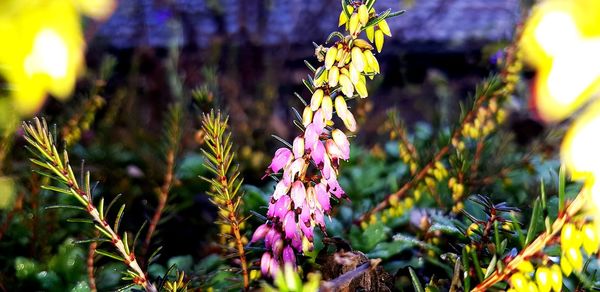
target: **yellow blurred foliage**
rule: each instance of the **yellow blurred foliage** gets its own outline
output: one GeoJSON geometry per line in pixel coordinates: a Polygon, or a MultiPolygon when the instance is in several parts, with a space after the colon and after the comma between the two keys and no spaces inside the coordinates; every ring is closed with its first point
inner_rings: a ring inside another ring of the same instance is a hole
{"type": "Polygon", "coordinates": [[[114,8],[114,2],[110,0],[33,0],[27,1],[9,0],[0,2],[0,38],[4,42],[0,49],[0,73],[8,83],[13,108],[20,116],[27,116],[36,112],[42,105],[46,95],[49,93],[61,99],[65,99],[71,95],[76,80],[83,68],[83,55],[85,44],[81,30],[80,12],[95,18],[107,17],[114,8]]]}
{"type": "Polygon", "coordinates": [[[571,1],[547,0],[535,7],[524,28],[521,46],[528,62],[537,69],[535,85],[535,103],[541,117],[549,121],[556,121],[564,119],[572,115],[585,104],[591,104],[578,116],[566,135],[561,148],[561,158],[574,179],[586,180],[587,185],[594,184],[591,188],[591,196],[594,203],[593,211],[597,216],[600,208],[600,167],[600,100],[590,101],[600,90],[600,0],[575,0],[571,1]]]}

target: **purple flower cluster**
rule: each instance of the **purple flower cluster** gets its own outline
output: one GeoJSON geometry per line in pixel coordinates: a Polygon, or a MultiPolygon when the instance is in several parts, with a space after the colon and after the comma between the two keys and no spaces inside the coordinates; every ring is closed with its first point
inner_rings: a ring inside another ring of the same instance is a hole
{"type": "Polygon", "coordinates": [[[337,179],[339,159],[349,159],[350,147],[347,137],[341,130],[325,126],[331,123],[332,113],[327,104],[321,105],[321,101],[315,101],[313,96],[312,108],[307,107],[311,112],[311,119],[304,119],[305,130],[303,134],[294,139],[292,149],[286,148],[281,148],[277,150],[271,163],[267,170],[267,174],[282,173],[273,193],[267,212],[268,221],[257,228],[250,242],[264,240],[266,250],[261,259],[261,269],[263,274],[274,276],[281,266],[288,263],[296,267],[296,253],[303,253],[313,249],[314,228],[318,226],[325,233],[325,222],[324,217],[331,211],[331,197],[338,199],[347,198],[337,179]]]}

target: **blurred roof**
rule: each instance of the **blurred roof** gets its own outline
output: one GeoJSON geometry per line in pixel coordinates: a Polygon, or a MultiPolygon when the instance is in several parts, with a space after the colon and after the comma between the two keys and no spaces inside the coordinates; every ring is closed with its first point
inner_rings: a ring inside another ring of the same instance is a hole
{"type": "MultiPolygon", "coordinates": [[[[111,18],[101,26],[98,35],[114,47],[123,48],[142,46],[164,47],[174,42],[180,45],[192,43],[201,47],[207,46],[213,38],[223,38],[243,42],[247,41],[260,45],[276,45],[286,43],[306,43],[322,40],[337,24],[340,0],[282,0],[260,1],[236,0],[128,0],[119,2],[119,6],[111,18]]],[[[415,0],[413,5],[407,6],[398,0],[379,0],[375,6],[380,10],[389,7],[394,11],[406,9],[406,14],[389,21],[395,41],[403,43],[440,43],[456,47],[460,47],[474,43],[484,43],[510,39],[520,15],[519,0],[415,0]]]]}

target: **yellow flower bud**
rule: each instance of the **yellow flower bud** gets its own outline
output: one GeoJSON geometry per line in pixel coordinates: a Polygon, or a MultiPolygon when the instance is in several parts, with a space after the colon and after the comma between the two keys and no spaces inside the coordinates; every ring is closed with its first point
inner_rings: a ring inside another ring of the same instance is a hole
{"type": "Polygon", "coordinates": [[[352,63],[358,71],[359,73],[364,71],[365,62],[365,57],[362,52],[360,48],[356,46],[352,48],[351,55],[352,59],[351,60],[352,63]]]}
{"type": "Polygon", "coordinates": [[[551,281],[551,272],[549,268],[545,267],[539,267],[536,272],[535,277],[536,283],[540,292],[549,292],[551,289],[552,284],[551,281]]]}
{"type": "Polygon", "coordinates": [[[342,89],[343,94],[348,97],[352,97],[354,92],[354,87],[348,75],[344,74],[341,74],[339,78],[339,83],[342,89]]]}
{"type": "Polygon", "coordinates": [[[335,62],[335,61],[338,51],[337,49],[334,45],[327,50],[325,58],[325,67],[326,69],[330,69],[333,65],[335,62]]]}
{"type": "Polygon", "coordinates": [[[357,92],[361,98],[364,98],[368,97],[368,92],[367,90],[365,81],[361,80],[355,84],[356,93],[357,92]]]}
{"type": "Polygon", "coordinates": [[[324,96],[324,93],[322,89],[317,89],[313,94],[311,99],[310,106],[311,110],[314,111],[318,110],[320,106],[322,100],[324,96]]]}
{"type": "Polygon", "coordinates": [[[472,236],[475,232],[476,231],[479,229],[479,225],[475,223],[472,223],[468,228],[466,232],[467,236],[472,236]]]}
{"type": "Polygon", "coordinates": [[[582,243],[582,239],[581,232],[577,229],[575,225],[571,223],[566,223],[563,227],[561,231],[561,245],[565,250],[571,247],[576,248],[578,249],[581,245],[582,243]]]}
{"type": "Polygon", "coordinates": [[[567,256],[563,253],[560,260],[560,266],[562,271],[567,277],[572,273],[573,269],[566,257],[567,256]]]}
{"type": "Polygon", "coordinates": [[[358,11],[359,20],[362,26],[365,26],[367,23],[369,19],[369,14],[366,5],[363,4],[359,6],[358,11]]]}
{"type": "Polygon", "coordinates": [[[390,37],[392,36],[391,32],[386,20],[382,20],[382,21],[378,23],[379,30],[380,30],[386,35],[390,37]]]}
{"type": "Polygon", "coordinates": [[[329,87],[333,87],[337,86],[339,78],[339,68],[336,66],[332,66],[329,72],[328,77],[328,81],[329,87]]]}
{"type": "Polygon", "coordinates": [[[513,288],[520,292],[521,291],[527,291],[528,287],[528,282],[524,275],[520,273],[516,273],[511,276],[510,281],[511,284],[513,288]]]}
{"type": "Polygon", "coordinates": [[[384,42],[384,36],[382,31],[380,30],[376,30],[375,33],[374,38],[375,36],[375,45],[377,49],[378,52],[381,52],[384,42]]]}
{"type": "Polygon", "coordinates": [[[341,45],[338,45],[337,52],[335,60],[339,62],[344,57],[345,51],[341,45]]]}
{"type": "Polygon", "coordinates": [[[349,74],[351,82],[354,84],[358,83],[360,74],[358,70],[354,64],[354,62],[352,62],[349,67],[349,74]]]}
{"type": "Polygon", "coordinates": [[[552,288],[555,292],[560,292],[562,288],[562,273],[561,268],[557,265],[555,264],[551,266],[550,271],[551,275],[550,276],[550,280],[552,288]]]}
{"type": "Polygon", "coordinates": [[[353,114],[349,111],[348,110],[343,119],[344,124],[349,131],[354,132],[356,131],[356,122],[353,114]]]}
{"type": "Polygon", "coordinates": [[[305,127],[312,122],[312,120],[313,112],[309,106],[306,106],[303,112],[302,118],[303,116],[303,124],[305,127]]]}
{"type": "Polygon", "coordinates": [[[518,270],[523,273],[530,273],[534,271],[534,268],[531,262],[525,260],[521,262],[517,267],[518,270]]]}
{"type": "Polygon", "coordinates": [[[565,253],[566,257],[574,270],[576,271],[580,271],[582,269],[583,265],[583,258],[582,256],[579,248],[571,247],[565,251],[565,253]]]}
{"type": "Polygon", "coordinates": [[[374,26],[371,26],[365,29],[366,35],[369,41],[372,42],[374,41],[374,33],[375,31],[374,26]]]}
{"type": "Polygon", "coordinates": [[[363,53],[364,56],[369,67],[373,69],[374,72],[379,73],[380,73],[380,68],[378,62],[376,58],[370,50],[365,50],[363,53]]]}
{"type": "Polygon", "coordinates": [[[368,42],[366,40],[357,38],[352,43],[354,47],[358,47],[364,50],[372,50],[373,48],[373,46],[368,42]]]}
{"type": "Polygon", "coordinates": [[[360,23],[359,22],[359,17],[357,13],[353,13],[350,18],[349,22],[349,26],[348,28],[351,35],[355,35],[358,32],[360,23]]]}
{"type": "Polygon", "coordinates": [[[348,20],[348,18],[344,10],[342,10],[340,14],[338,23],[338,27],[344,25],[348,20]]]}
{"type": "Polygon", "coordinates": [[[583,237],[583,245],[584,249],[588,255],[591,255],[597,253],[600,241],[600,239],[594,228],[590,223],[586,224],[582,227],[581,233],[583,237]]]}
{"type": "Polygon", "coordinates": [[[341,118],[339,119],[343,119],[343,117],[346,113],[348,110],[346,102],[343,96],[339,95],[338,95],[335,100],[335,108],[337,115],[341,118]]]}
{"type": "Polygon", "coordinates": [[[322,99],[321,106],[323,113],[326,120],[332,120],[333,104],[331,97],[328,95],[322,99]]]}

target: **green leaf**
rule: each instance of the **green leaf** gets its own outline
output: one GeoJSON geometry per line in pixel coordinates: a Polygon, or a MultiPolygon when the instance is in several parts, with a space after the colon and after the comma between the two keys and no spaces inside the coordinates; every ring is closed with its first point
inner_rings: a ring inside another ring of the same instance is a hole
{"type": "Polygon", "coordinates": [[[125,259],[122,257],[118,255],[104,250],[98,249],[97,249],[94,251],[98,254],[114,259],[118,261],[125,262],[125,259]]]}
{"type": "Polygon", "coordinates": [[[530,222],[528,230],[526,237],[524,246],[526,246],[532,241],[536,234],[537,224],[540,214],[541,210],[540,205],[540,200],[541,199],[537,198],[534,203],[534,205],[530,222]]]}
{"type": "Polygon", "coordinates": [[[412,283],[414,288],[416,292],[425,292],[424,288],[422,286],[414,270],[410,267],[408,268],[410,273],[412,283]]]}

